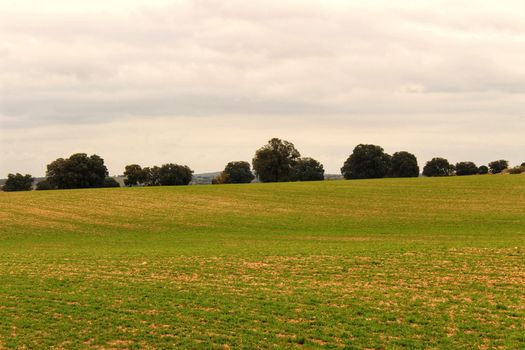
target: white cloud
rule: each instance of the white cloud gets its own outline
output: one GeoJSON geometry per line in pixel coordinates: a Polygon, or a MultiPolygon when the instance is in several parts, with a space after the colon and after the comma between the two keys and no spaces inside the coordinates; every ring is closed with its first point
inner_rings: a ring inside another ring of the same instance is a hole
{"type": "Polygon", "coordinates": [[[353,146],[360,142],[376,142],[393,152],[398,146],[421,154],[420,158],[447,152],[450,158],[490,161],[498,152],[491,150],[498,146],[502,156],[514,162],[525,161],[525,140],[516,135],[525,125],[525,3],[509,1],[271,1],[260,3],[241,1],[150,1],[24,1],[0,2],[0,174],[21,170],[39,174],[51,158],[92,149],[105,156],[116,174],[125,162],[153,160],[163,162],[162,152],[201,171],[218,169],[232,157],[250,158],[254,150],[272,136],[288,137],[313,156],[317,153],[329,171],[336,171],[353,146]],[[128,154],[140,133],[149,139],[147,146],[128,154]],[[167,132],[178,140],[186,140],[187,149],[171,142],[167,132]]]}

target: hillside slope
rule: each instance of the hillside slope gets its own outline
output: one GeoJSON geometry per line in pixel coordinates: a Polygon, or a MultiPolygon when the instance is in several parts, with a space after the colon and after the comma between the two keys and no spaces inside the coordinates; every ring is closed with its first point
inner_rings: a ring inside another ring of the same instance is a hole
{"type": "Polygon", "coordinates": [[[525,176],[476,176],[468,177],[396,179],[294,183],[49,191],[0,194],[0,348],[40,347],[131,348],[269,347],[426,348],[488,347],[521,348],[525,346],[525,176]]]}

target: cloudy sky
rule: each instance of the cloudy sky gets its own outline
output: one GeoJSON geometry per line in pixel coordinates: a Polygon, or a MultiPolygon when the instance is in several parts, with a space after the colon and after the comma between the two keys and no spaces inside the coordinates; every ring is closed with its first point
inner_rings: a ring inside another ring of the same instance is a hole
{"type": "Polygon", "coordinates": [[[112,174],[122,174],[125,164],[136,163],[146,166],[171,162],[188,165],[197,172],[216,171],[232,160],[251,160],[255,150],[273,136],[292,141],[303,155],[320,159],[329,173],[337,173],[356,143],[381,144],[389,154],[403,149],[415,153],[421,164],[437,155],[453,161],[472,160],[480,164],[503,157],[513,164],[525,162],[525,2],[516,0],[483,1],[321,0],[278,1],[214,0],[0,0],[0,178],[13,171],[42,176],[49,161],[78,152],[101,154],[112,174]]]}

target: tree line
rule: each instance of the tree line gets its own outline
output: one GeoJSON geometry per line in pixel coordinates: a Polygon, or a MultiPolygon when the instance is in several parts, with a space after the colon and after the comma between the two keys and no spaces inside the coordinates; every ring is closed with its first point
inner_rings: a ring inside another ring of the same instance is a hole
{"type": "MultiPolygon", "coordinates": [[[[274,138],[255,152],[251,165],[246,161],[230,161],[221,173],[212,180],[213,184],[249,183],[256,179],[263,182],[315,181],[324,180],[324,168],[320,162],[310,157],[303,157],[291,142],[274,138]]],[[[66,158],[59,158],[47,165],[46,178],[36,184],[36,190],[114,187],[121,187],[115,179],[110,176],[101,156],[78,153],[66,158]]],[[[392,155],[386,154],[381,146],[369,144],[359,144],[345,161],[341,169],[341,173],[345,179],[363,179],[393,177],[419,177],[420,170],[416,156],[406,151],[397,152],[392,155]]],[[[187,185],[192,181],[193,171],[186,165],[168,163],[160,166],[142,167],[137,164],[127,165],[124,170],[124,186],[160,186],[187,185]]],[[[469,160],[452,164],[446,158],[436,157],[426,163],[421,174],[428,177],[441,176],[488,174],[499,174],[510,167],[507,160],[498,160],[479,166],[469,160]]],[[[9,174],[2,191],[20,191],[31,190],[35,179],[30,174],[9,174]]],[[[525,172],[525,162],[507,171],[512,174],[525,172]]]]}

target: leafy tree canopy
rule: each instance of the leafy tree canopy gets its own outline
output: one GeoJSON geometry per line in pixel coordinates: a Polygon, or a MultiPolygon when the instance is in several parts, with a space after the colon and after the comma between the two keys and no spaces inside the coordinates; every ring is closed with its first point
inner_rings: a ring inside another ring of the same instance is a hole
{"type": "Polygon", "coordinates": [[[306,157],[304,158],[300,158],[298,159],[294,168],[294,172],[293,181],[317,181],[324,180],[324,168],[322,164],[318,161],[312,158],[306,157]]]}
{"type": "Polygon", "coordinates": [[[19,173],[15,174],[8,174],[7,180],[2,188],[2,190],[6,192],[23,191],[29,191],[32,189],[32,185],[35,179],[29,174],[23,175],[19,173]]]}
{"type": "Polygon", "coordinates": [[[145,180],[144,184],[147,186],[159,186],[161,185],[160,180],[160,167],[156,166],[152,166],[154,167],[146,167],[143,169],[145,176],[145,180]]]}
{"type": "Polygon", "coordinates": [[[423,175],[428,177],[443,176],[448,176],[453,175],[455,170],[454,166],[449,163],[447,159],[436,157],[426,163],[425,167],[423,169],[423,175]]]}
{"type": "Polygon", "coordinates": [[[104,187],[104,183],[105,179],[108,175],[108,170],[104,164],[104,160],[98,155],[93,155],[88,157],[86,153],[79,153],[71,155],[68,159],[60,158],[49,164],[46,173],[48,182],[55,188],[61,189],[88,188],[104,187]]]}
{"type": "Polygon", "coordinates": [[[476,165],[475,163],[469,161],[465,161],[463,162],[458,162],[455,167],[456,173],[456,175],[460,176],[469,175],[474,175],[479,173],[479,169],[476,165]]]}
{"type": "Polygon", "coordinates": [[[488,166],[482,165],[478,168],[478,174],[488,174],[489,170],[488,166]]]}
{"type": "Polygon", "coordinates": [[[353,152],[345,162],[341,170],[342,175],[347,179],[383,178],[389,173],[391,166],[391,156],[385,153],[382,147],[376,145],[366,144],[359,144],[354,148],[353,152]]]}
{"type": "Polygon", "coordinates": [[[224,171],[214,179],[213,183],[217,184],[224,183],[249,183],[253,181],[255,177],[251,170],[249,162],[243,161],[233,161],[228,163],[225,167],[224,171]]]}
{"type": "Polygon", "coordinates": [[[258,150],[257,150],[252,162],[253,168],[260,181],[265,182],[281,182],[292,181],[294,174],[294,168],[300,155],[300,154],[293,144],[287,141],[283,141],[277,138],[273,138],[265,145],[258,150]]]}
{"type": "Polygon", "coordinates": [[[490,162],[488,165],[492,174],[496,174],[501,173],[501,172],[509,167],[509,164],[507,160],[495,160],[497,161],[490,162]]]}
{"type": "Polygon", "coordinates": [[[525,166],[518,166],[511,168],[508,170],[510,174],[520,174],[524,172],[525,172],[525,166]]]}
{"type": "Polygon", "coordinates": [[[187,185],[191,182],[193,171],[187,166],[178,165],[178,164],[169,163],[161,166],[158,170],[158,181],[161,186],[187,185]]]}
{"type": "Polygon", "coordinates": [[[142,169],[141,165],[136,164],[126,165],[124,173],[125,178],[124,180],[124,184],[129,187],[139,185],[143,185],[147,182],[148,172],[142,169]]]}
{"type": "Polygon", "coordinates": [[[249,163],[245,161],[237,161],[233,162],[229,162],[225,167],[224,172],[228,175],[230,183],[249,183],[254,180],[255,176],[253,174],[249,163]]]}
{"type": "Polygon", "coordinates": [[[55,188],[48,182],[50,181],[44,180],[40,180],[36,185],[36,190],[52,190],[55,188]]]}
{"type": "Polygon", "coordinates": [[[115,179],[111,177],[106,177],[104,181],[104,187],[109,188],[111,188],[120,187],[120,183],[115,179]]]}
{"type": "Polygon", "coordinates": [[[414,154],[404,151],[394,153],[391,159],[391,164],[390,177],[419,177],[419,168],[416,156],[414,154]]]}

